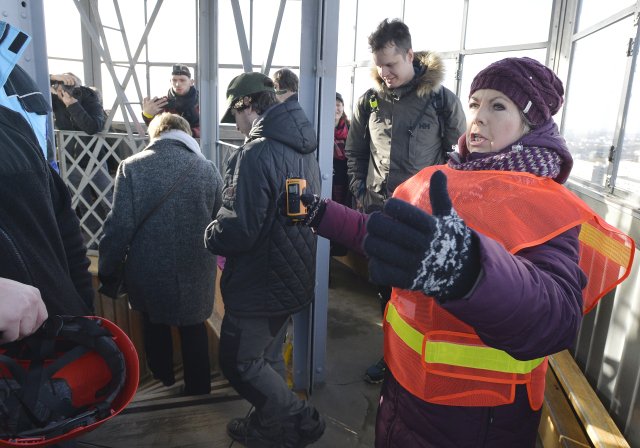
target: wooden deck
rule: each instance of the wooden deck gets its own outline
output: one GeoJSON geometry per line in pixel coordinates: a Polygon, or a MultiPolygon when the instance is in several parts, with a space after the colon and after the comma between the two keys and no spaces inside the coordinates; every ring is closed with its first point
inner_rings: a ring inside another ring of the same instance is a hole
{"type": "MultiPolygon", "coordinates": [[[[326,383],[315,390],[309,401],[320,410],[327,422],[327,428],[323,437],[312,446],[316,448],[364,448],[373,446],[375,416],[379,398],[379,385],[369,385],[362,380],[364,370],[382,354],[382,336],[379,305],[374,288],[344,265],[333,260],[329,296],[326,383]]],[[[166,388],[156,381],[149,381],[149,374],[142,377],[143,384],[139,389],[133,402],[122,413],[92,432],[78,439],[79,448],[225,448],[231,446],[231,440],[226,434],[226,425],[230,419],[247,415],[250,404],[239,397],[223,378],[215,372],[212,377],[213,391],[209,396],[183,397],[179,395],[182,384],[178,369],[176,385],[166,388]]],[[[112,318],[128,332],[137,346],[142,346],[135,315],[128,308],[125,301],[115,301],[99,297],[99,311],[108,318],[112,318]]],[[[217,303],[215,314],[222,311],[217,303]]],[[[141,353],[140,358],[144,367],[144,357],[141,353]]],[[[218,358],[213,352],[212,361],[218,358]]]]}

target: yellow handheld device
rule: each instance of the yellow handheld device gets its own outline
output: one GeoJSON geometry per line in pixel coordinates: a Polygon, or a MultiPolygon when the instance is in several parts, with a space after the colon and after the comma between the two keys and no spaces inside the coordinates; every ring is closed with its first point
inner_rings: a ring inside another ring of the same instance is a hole
{"type": "Polygon", "coordinates": [[[301,178],[288,178],[285,185],[286,189],[286,198],[287,216],[294,221],[301,221],[306,217],[307,213],[306,206],[301,202],[301,197],[306,187],[306,180],[301,178]]]}

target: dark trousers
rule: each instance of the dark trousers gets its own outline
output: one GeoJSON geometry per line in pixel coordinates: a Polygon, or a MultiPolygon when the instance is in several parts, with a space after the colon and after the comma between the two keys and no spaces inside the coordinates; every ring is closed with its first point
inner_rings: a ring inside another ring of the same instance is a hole
{"type": "Polygon", "coordinates": [[[290,416],[300,413],[306,404],[290,390],[285,379],[285,367],[282,350],[285,339],[289,316],[247,318],[234,316],[226,311],[221,327],[220,348],[220,363],[222,372],[237,392],[254,406],[261,425],[267,427],[279,425],[290,416]]]}
{"type": "MultiPolygon", "coordinates": [[[[211,389],[210,364],[209,356],[208,337],[205,322],[193,325],[177,327],[180,335],[185,387],[184,394],[189,395],[208,394],[211,389]]],[[[161,381],[166,385],[172,385],[175,381],[173,367],[173,343],[170,325],[149,322],[148,315],[143,315],[143,327],[144,343],[148,365],[155,378],[161,381]]]]}

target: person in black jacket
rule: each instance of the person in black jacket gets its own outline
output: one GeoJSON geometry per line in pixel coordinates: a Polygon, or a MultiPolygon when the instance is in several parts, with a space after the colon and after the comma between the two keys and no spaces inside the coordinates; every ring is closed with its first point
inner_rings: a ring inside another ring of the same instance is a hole
{"type": "Polygon", "coordinates": [[[299,78],[293,71],[288,68],[282,68],[275,72],[272,78],[273,80],[277,98],[280,102],[289,101],[298,101],[299,78]]]}
{"type": "MultiPolygon", "coordinates": [[[[84,224],[94,237],[89,247],[96,248],[102,224],[111,208],[113,191],[112,182],[105,158],[105,148],[96,148],[95,143],[88,148],[98,160],[97,164],[87,153],[83,154],[84,148],[90,143],[91,139],[87,137],[80,137],[69,141],[66,147],[68,159],[67,168],[67,178],[73,188],[81,198],[76,208],[79,216],[87,215],[84,224]],[[80,189],[84,176],[88,176],[95,187],[88,183],[80,189]],[[98,200],[100,192],[106,192],[105,200],[98,200]],[[90,208],[94,209],[99,221],[93,213],[87,213],[90,208]],[[79,160],[77,166],[71,165],[75,160],[79,160]]],[[[61,130],[82,131],[90,136],[102,131],[105,123],[105,114],[100,93],[96,90],[82,85],[80,79],[72,73],[67,73],[50,76],[54,122],[55,128],[61,130]]]]}
{"type": "Polygon", "coordinates": [[[155,96],[153,98],[147,97],[143,98],[142,111],[142,117],[146,125],[149,126],[153,118],[157,115],[163,112],[168,112],[181,116],[187,120],[191,128],[193,138],[200,138],[200,123],[199,92],[194,84],[189,67],[183,64],[174,64],[172,70],[170,81],[171,86],[168,91],[166,96],[159,97],[155,96]]]}
{"type": "Polygon", "coordinates": [[[284,191],[287,177],[305,178],[310,191],[320,191],[319,169],[315,153],[317,141],[314,129],[297,101],[277,102],[273,80],[260,73],[244,73],[233,79],[227,89],[228,107],[222,122],[233,123],[247,138],[245,144],[230,156],[224,178],[222,205],[215,219],[207,228],[205,238],[207,246],[213,253],[225,256],[226,261],[221,280],[221,292],[226,304],[220,339],[220,363],[223,373],[236,390],[256,408],[249,417],[233,419],[227,426],[229,437],[249,446],[304,446],[321,438],[326,424],[315,408],[299,398],[287,387],[282,349],[290,316],[308,306],[314,298],[316,236],[305,226],[293,226],[278,211],[278,199],[284,191]]]}
{"type": "MultiPolygon", "coordinates": [[[[89,264],[77,217],[71,206],[70,195],[62,179],[45,159],[46,147],[46,120],[50,107],[33,80],[23,69],[15,64],[29,40],[11,39],[11,25],[0,21],[0,35],[4,35],[0,47],[0,167],[0,278],[17,282],[11,292],[13,298],[28,285],[37,288],[49,315],[91,315],[93,311],[93,292],[91,275],[88,270],[89,264]],[[19,97],[21,101],[10,101],[19,97]]],[[[31,313],[40,313],[36,300],[31,313]]],[[[8,292],[7,283],[3,283],[4,294],[8,292]]]]}

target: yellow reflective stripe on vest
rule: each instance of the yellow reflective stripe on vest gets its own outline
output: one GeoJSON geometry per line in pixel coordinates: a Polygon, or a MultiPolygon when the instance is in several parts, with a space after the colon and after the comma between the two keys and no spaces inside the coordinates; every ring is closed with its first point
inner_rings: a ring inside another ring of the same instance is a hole
{"type": "MultiPolygon", "coordinates": [[[[425,362],[430,363],[435,363],[508,373],[525,374],[530,372],[543,362],[544,358],[539,358],[527,361],[518,361],[503,351],[485,346],[476,346],[459,344],[448,342],[441,342],[427,341],[425,347],[425,362]]],[[[400,316],[392,302],[389,302],[387,310],[386,319],[397,335],[412,349],[421,355],[424,335],[412,327],[400,316]]]]}
{"type": "Polygon", "coordinates": [[[579,238],[582,243],[591,247],[620,266],[625,267],[627,266],[631,255],[631,249],[623,244],[609,237],[595,227],[586,222],[582,224],[579,238]]]}

